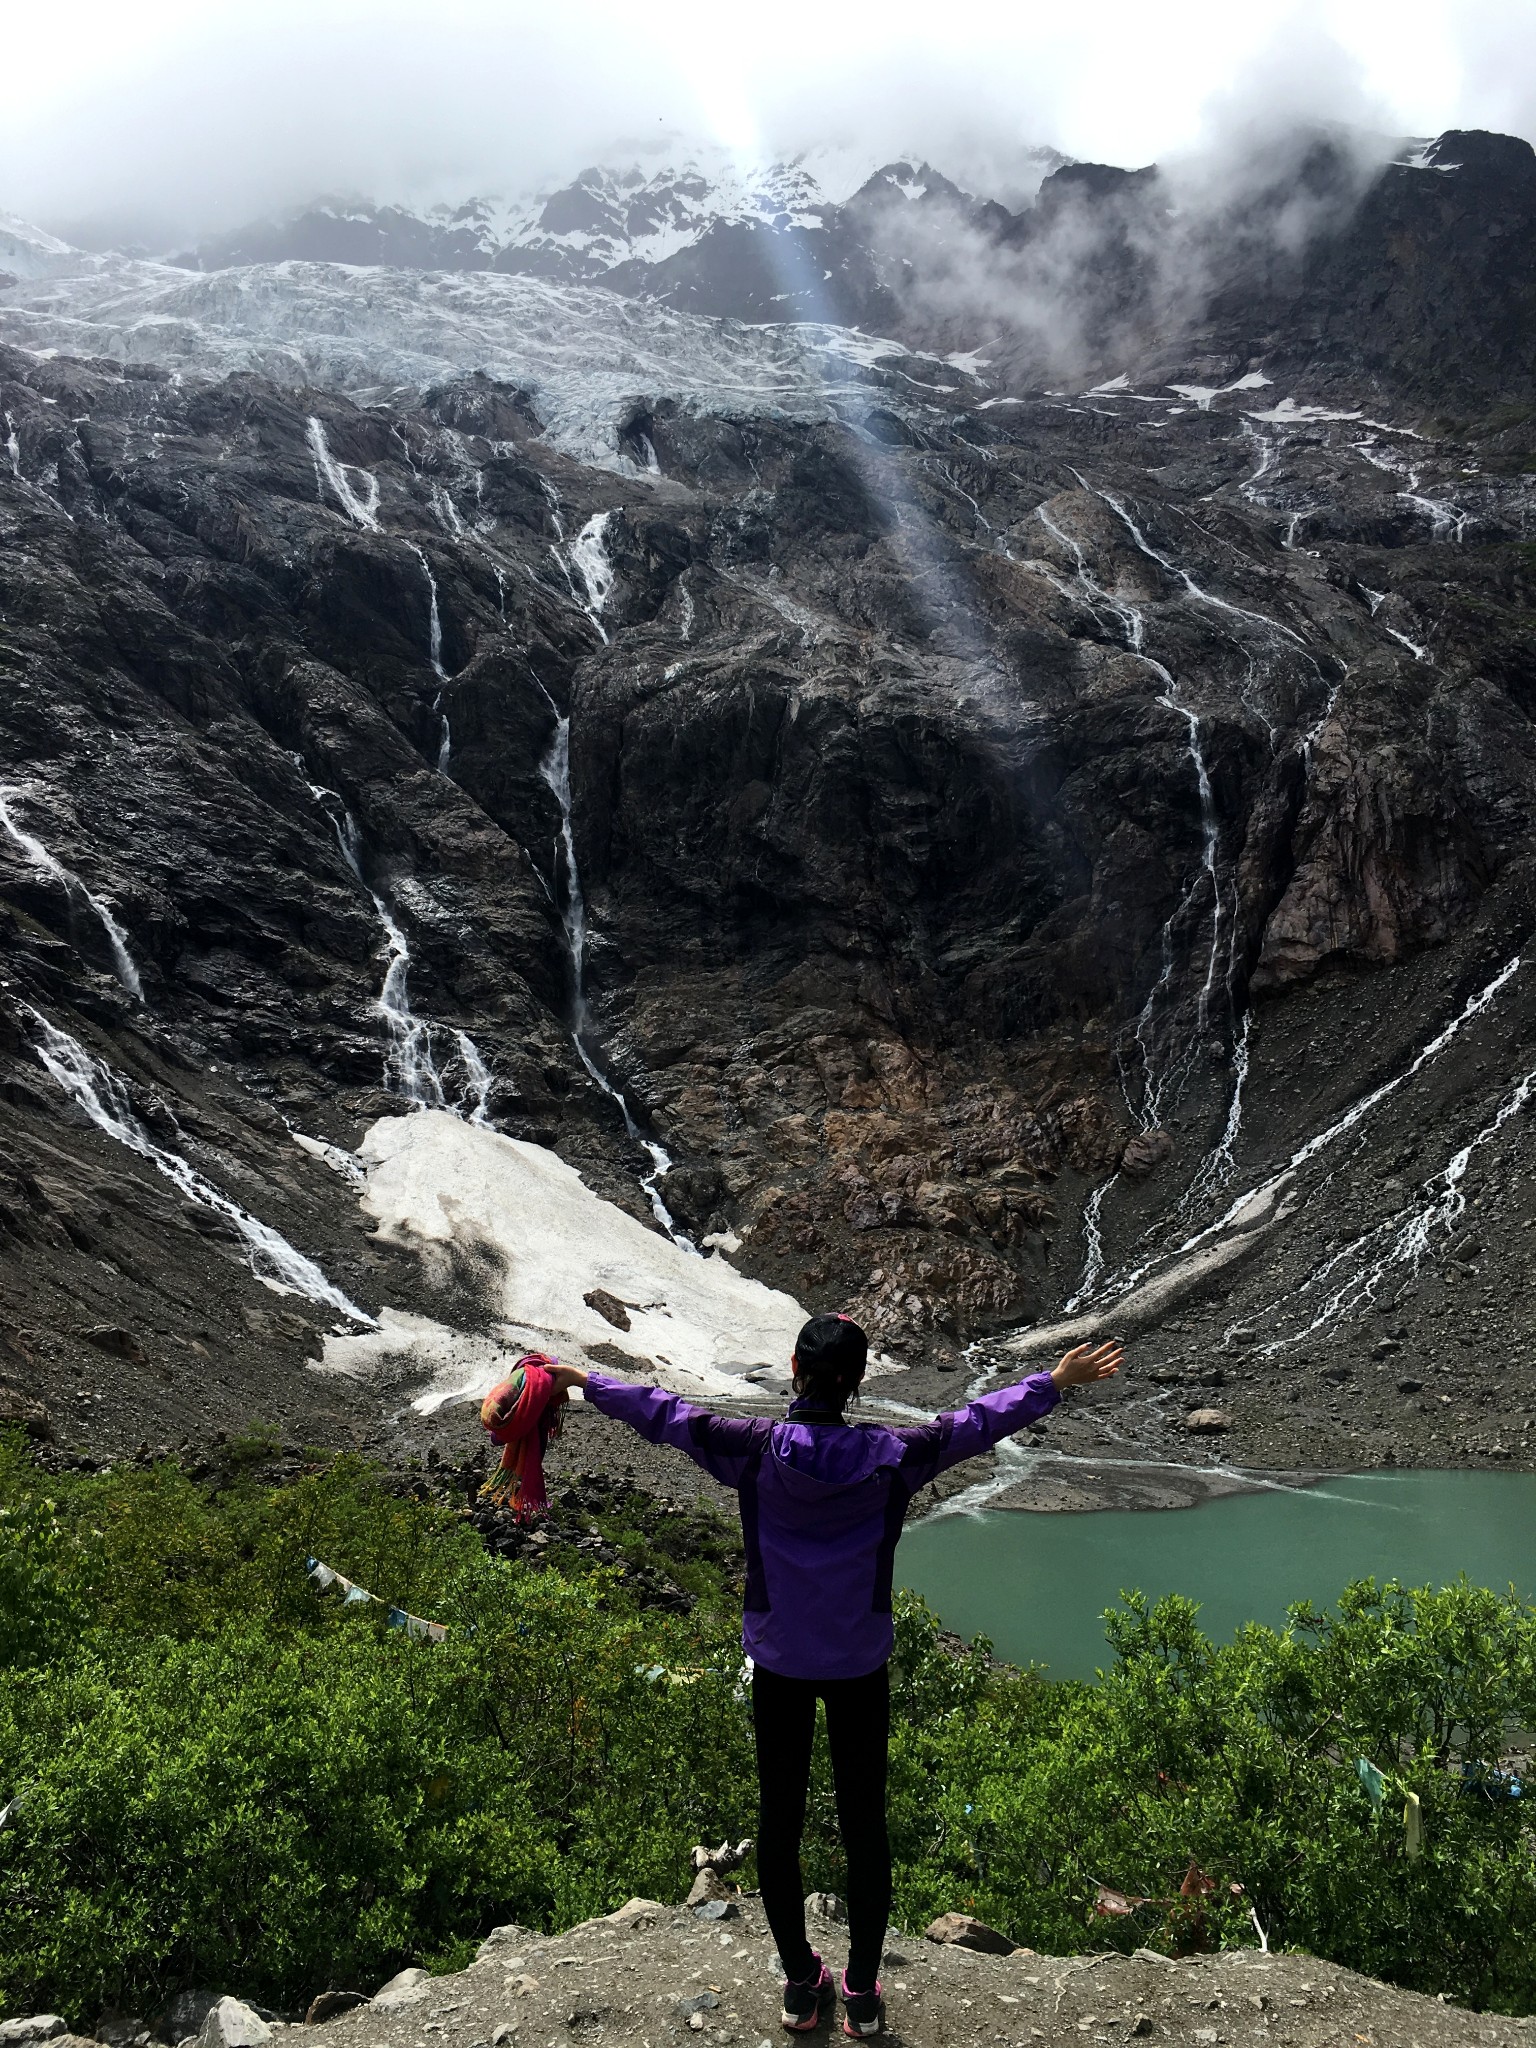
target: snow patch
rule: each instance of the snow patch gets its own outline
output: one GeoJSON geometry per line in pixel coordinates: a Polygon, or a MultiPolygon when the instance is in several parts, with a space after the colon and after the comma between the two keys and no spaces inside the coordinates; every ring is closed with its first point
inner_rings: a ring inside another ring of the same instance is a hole
{"type": "MultiPolygon", "coordinates": [[[[410,1116],[386,1118],[371,1126],[359,1151],[369,1175],[362,1207],[378,1221],[380,1238],[446,1260],[456,1251],[496,1264],[499,1313],[518,1339],[580,1363],[595,1345],[610,1346],[633,1360],[634,1371],[689,1394],[739,1393],[744,1374],[773,1368],[783,1375],[807,1311],[792,1298],[745,1277],[718,1254],[701,1259],[596,1194],[553,1151],[427,1109],[410,1116]],[[600,1288],[625,1304],[631,1328],[620,1330],[587,1304],[585,1296],[600,1288]]],[[[356,1370],[366,1354],[338,1342],[326,1348],[325,1365],[356,1370]]],[[[442,1399],[445,1390],[436,1382],[422,1400],[442,1399]]]]}

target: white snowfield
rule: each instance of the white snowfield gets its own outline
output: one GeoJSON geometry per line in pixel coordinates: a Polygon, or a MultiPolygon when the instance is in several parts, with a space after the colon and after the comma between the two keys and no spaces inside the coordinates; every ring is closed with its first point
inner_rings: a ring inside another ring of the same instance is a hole
{"type": "Polygon", "coordinates": [[[592,1344],[609,1345],[633,1361],[633,1374],[690,1395],[740,1394],[743,1375],[762,1371],[782,1383],[806,1310],[795,1300],[742,1275],[718,1255],[700,1259],[597,1195],[555,1153],[431,1109],[374,1123],[359,1150],[369,1178],[361,1201],[383,1238],[447,1262],[455,1249],[489,1265],[499,1291],[504,1350],[426,1321],[386,1313],[380,1335],[328,1338],[324,1366],[365,1378],[391,1359],[409,1361],[432,1376],[416,1405],[424,1411],[456,1398],[480,1398],[524,1348],[556,1352],[566,1363],[585,1364],[592,1344]],[[600,1289],[624,1304],[631,1328],[622,1331],[586,1303],[585,1296],[600,1289]]]}
{"type": "Polygon", "coordinates": [[[292,261],[197,274],[161,263],[67,251],[47,253],[47,275],[24,275],[0,292],[0,340],[31,351],[155,364],[183,374],[216,377],[247,370],[286,384],[337,389],[364,403],[399,397],[477,370],[528,389],[553,443],[578,460],[625,468],[615,433],[637,398],[670,398],[705,413],[774,413],[803,422],[830,418],[836,396],[857,388],[863,371],[883,358],[909,354],[899,343],[830,325],[754,325],[687,314],[589,285],[564,285],[513,275],[421,271],[292,261]]]}

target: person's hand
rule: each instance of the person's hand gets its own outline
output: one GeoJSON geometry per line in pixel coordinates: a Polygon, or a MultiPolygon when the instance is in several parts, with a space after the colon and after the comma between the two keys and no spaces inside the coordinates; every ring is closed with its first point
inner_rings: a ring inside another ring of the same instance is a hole
{"type": "Polygon", "coordinates": [[[1066,1353],[1052,1372],[1051,1376],[1060,1392],[1072,1386],[1096,1383],[1117,1376],[1123,1356],[1123,1347],[1116,1339],[1096,1346],[1088,1344],[1080,1345],[1066,1353]]]}
{"type": "Polygon", "coordinates": [[[549,1368],[556,1395],[564,1395],[573,1387],[586,1387],[588,1374],[584,1371],[575,1367],[558,1363],[549,1368]]]}

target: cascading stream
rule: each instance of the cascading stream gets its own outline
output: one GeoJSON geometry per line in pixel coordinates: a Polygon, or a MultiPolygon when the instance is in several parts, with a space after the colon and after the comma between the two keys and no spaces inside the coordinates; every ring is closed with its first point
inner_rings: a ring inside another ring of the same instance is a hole
{"type": "Polygon", "coordinates": [[[1169,1251],[1161,1249],[1113,1275],[1100,1292],[1102,1300],[1115,1299],[1127,1293],[1147,1279],[1165,1258],[1186,1256],[1226,1229],[1242,1211],[1269,1199],[1300,1169],[1365,1122],[1381,1103],[1391,1098],[1437,1058],[1471,1021],[1483,1013],[1520,969],[1524,958],[1518,954],[1466,1003],[1461,1011],[1397,1074],[1357,1100],[1337,1118],[1298,1147],[1275,1173],[1237,1195],[1214,1221],[1187,1236],[1169,1251]]]}
{"type": "Polygon", "coordinates": [[[38,1033],[32,1049],[46,1072],[104,1133],[153,1165],[187,1200],[226,1219],[242,1239],[253,1276],[277,1293],[301,1296],[332,1309],[365,1327],[376,1328],[378,1322],[331,1282],[317,1264],[290,1244],[280,1233],[245,1210],[195,1170],[186,1159],[153,1141],[134,1113],[127,1084],[111,1068],[30,1005],[22,1005],[38,1033]]]}
{"type": "MultiPolygon", "coordinates": [[[[1233,997],[1238,977],[1239,906],[1234,877],[1231,907],[1225,911],[1219,866],[1220,841],[1197,715],[1170,689],[1159,700],[1186,720],[1202,808],[1203,868],[1166,925],[1162,937],[1162,968],[1131,1033],[1142,1060],[1143,1078],[1139,1102],[1126,1086],[1127,1106],[1145,1131],[1157,1122],[1183,1086],[1198,1042],[1192,1034],[1182,1059],[1160,1072],[1157,1056],[1157,1017],[1172,993],[1177,964],[1174,940],[1208,882],[1211,896],[1211,941],[1197,1007],[1199,1028],[1206,1027],[1222,979],[1218,971],[1224,916],[1230,924],[1224,987],[1234,1013],[1232,1088],[1223,1133],[1196,1171],[1174,1214],[1187,1218],[1232,1178],[1250,1059],[1251,1012],[1236,1018],[1233,997]]],[[[1323,671],[1298,634],[1281,622],[1215,595],[1148,539],[1124,502],[1072,471],[1077,483],[1113,512],[1138,550],[1179,583],[1187,597],[1209,610],[1243,622],[1294,646],[1320,683],[1323,671]]],[[[1079,585],[1092,609],[1109,608],[1126,627],[1130,651],[1144,658],[1144,621],[1139,610],[1108,594],[1088,573],[1082,550],[1041,508],[1038,517],[1073,556],[1079,585]]],[[[1069,1307],[1081,1307],[1100,1286],[1103,1268],[1100,1208],[1107,1183],[1085,1219],[1085,1266],[1069,1307]]],[[[1301,741],[1304,758],[1310,763],[1318,739],[1332,714],[1348,673],[1346,668],[1328,689],[1325,705],[1301,741]]],[[[1257,486],[1277,460],[1274,442],[1245,425],[1259,443],[1260,463],[1242,486],[1242,494],[1257,503],[1257,486]]],[[[1150,1269],[1145,1259],[1132,1273],[1112,1275],[1111,1292],[1122,1293],[1150,1269]]],[[[1428,652],[1393,632],[1421,660],[1428,652]]],[[[1293,540],[1300,513],[1292,519],[1288,540],[1293,540]]],[[[1272,746],[1277,729],[1266,714],[1272,746]]]]}
{"type": "MultiPolygon", "coordinates": [[[[1202,860],[1160,933],[1161,967],[1131,1030],[1139,1061],[1139,1091],[1134,1093],[1122,1063],[1121,1072],[1127,1108],[1143,1133],[1156,1129],[1182,1089],[1208,1025],[1219,979],[1230,1001],[1237,965],[1235,883],[1225,976],[1221,976],[1225,913],[1220,868],[1220,828],[1198,713],[1182,702],[1174,675],[1145,650],[1145,618],[1140,608],[1111,593],[1091,575],[1083,547],[1040,505],[1035,517],[1069,554],[1081,599],[1102,624],[1106,612],[1118,622],[1128,652],[1152,669],[1164,686],[1156,701],[1186,724],[1188,753],[1201,806],[1202,860]],[[1173,1032],[1179,932],[1190,922],[1205,894],[1210,893],[1210,939],[1198,997],[1196,1031],[1185,1034],[1182,1051],[1171,1059],[1163,1056],[1163,1044],[1173,1032]]],[[[1073,1312],[1090,1298],[1103,1272],[1102,1211],[1118,1172],[1090,1193],[1083,1213],[1084,1266],[1067,1307],[1073,1312]]],[[[1241,1079],[1232,1097],[1240,1117],[1241,1079]]],[[[1227,1131],[1236,1138],[1230,1110],[1227,1131]]]]}
{"type": "MultiPolygon", "coordinates": [[[[416,543],[406,542],[407,546],[420,563],[426,582],[429,598],[429,663],[440,684],[447,684],[450,680],[441,661],[442,635],[437,584],[426,554],[416,543]]],[[[440,688],[434,699],[433,708],[440,721],[440,738],[436,765],[440,773],[447,775],[451,756],[451,731],[449,719],[443,707],[443,694],[440,688]]]]}
{"type": "Polygon", "coordinates": [[[11,807],[23,794],[15,788],[0,788],[0,827],[30,864],[59,884],[68,896],[85,903],[99,922],[108,943],[118,981],[137,1001],[144,1001],[141,980],[129,949],[127,935],[108,905],[84,883],[74,871],[64,866],[39,839],[24,829],[14,817],[11,807]]]}
{"type": "Polygon", "coordinates": [[[530,667],[530,673],[554,720],[554,734],[540,765],[540,774],[557,802],[561,824],[557,868],[563,860],[564,888],[560,911],[572,973],[574,1019],[571,1042],[586,1072],[600,1090],[619,1107],[628,1136],[649,1154],[653,1170],[639,1179],[658,1224],[677,1245],[697,1255],[697,1247],[675,1222],[660,1192],[660,1182],[674,1163],[662,1144],[641,1129],[622,1090],[600,1066],[584,1041],[590,1024],[585,988],[586,912],[575,848],[570,767],[570,717],[561,714],[547,689],[530,667]]]}
{"type": "Polygon", "coordinates": [[[1377,450],[1375,441],[1368,439],[1353,444],[1357,453],[1375,468],[1404,482],[1396,494],[1429,522],[1431,542],[1463,542],[1471,514],[1446,501],[1430,498],[1419,491],[1421,471],[1409,461],[1399,464],[1377,450]]]}
{"type": "Polygon", "coordinates": [[[1462,1185],[1473,1154],[1493,1139],[1514,1116],[1524,1109],[1536,1088],[1535,1067],[1522,1075],[1488,1122],[1454,1154],[1446,1166],[1422,1184],[1422,1197],[1332,1254],[1298,1286],[1261,1311],[1263,1322],[1270,1323],[1291,1305],[1314,1295],[1340,1272],[1343,1277],[1305,1326],[1263,1346],[1261,1355],[1270,1356],[1301,1341],[1363,1305],[1373,1303],[1390,1274],[1416,1275],[1436,1233],[1446,1233],[1464,1215],[1467,1204],[1462,1185]]]}
{"type": "Polygon", "coordinates": [[[330,451],[324,426],[317,416],[310,415],[307,421],[306,437],[315,465],[319,494],[323,501],[327,484],[345,512],[362,530],[379,532],[380,481],[374,472],[341,464],[330,451]],[[353,483],[352,478],[362,479],[361,489],[353,483]]]}
{"type": "Polygon", "coordinates": [[[567,542],[559,494],[546,478],[540,478],[556,537],[549,550],[560,569],[573,604],[589,619],[605,646],[611,639],[600,617],[615,582],[615,571],[607,553],[606,532],[611,513],[596,513],[586,521],[574,542],[567,542]]]}
{"type": "MultiPolygon", "coordinates": [[[[307,420],[306,437],[314,463],[319,493],[323,501],[327,485],[345,512],[362,531],[381,533],[378,511],[380,500],[380,482],[373,472],[340,463],[330,450],[323,423],[313,414],[307,420]]],[[[437,585],[427,557],[418,544],[408,541],[403,543],[416,558],[425,576],[429,598],[429,664],[442,685],[450,681],[441,662],[442,634],[437,585]]],[[[440,689],[432,706],[441,723],[436,766],[446,776],[451,758],[451,730],[440,689]]]]}
{"type": "Polygon", "coordinates": [[[301,755],[293,757],[312,797],[329,819],[344,860],[374,908],[383,935],[388,967],[375,1005],[390,1041],[385,1063],[385,1086],[417,1107],[447,1109],[480,1126],[489,1124],[486,1107],[493,1077],[469,1034],[455,1028],[454,1035],[474,1105],[469,1111],[450,1097],[433,1050],[433,1027],[412,1011],[409,995],[410,948],[407,936],[384,897],[369,884],[361,867],[361,840],[357,825],[339,792],[309,781],[301,755]]]}

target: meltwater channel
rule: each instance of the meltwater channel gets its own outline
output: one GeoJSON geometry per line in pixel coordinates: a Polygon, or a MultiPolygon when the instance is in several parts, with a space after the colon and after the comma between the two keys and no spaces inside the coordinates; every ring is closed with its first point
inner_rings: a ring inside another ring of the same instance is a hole
{"type": "Polygon", "coordinates": [[[1303,1489],[1232,1494],[1186,1509],[1037,1512],[992,1509],[930,1517],[909,1526],[898,1549],[897,1579],[923,1596],[951,1630],[990,1638],[998,1655],[1014,1663],[1044,1665],[1055,1678],[1089,1678],[1112,1661],[1101,1617],[1130,1588],[1152,1597],[1180,1592],[1201,1604],[1201,1626],[1215,1641],[1227,1641],[1248,1620],[1282,1626],[1290,1603],[1330,1607],[1349,1582],[1369,1576],[1413,1586],[1447,1584],[1463,1573],[1474,1583],[1536,1600],[1536,1473],[1445,1470],[1331,1475],[1303,1489]]]}

